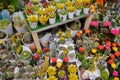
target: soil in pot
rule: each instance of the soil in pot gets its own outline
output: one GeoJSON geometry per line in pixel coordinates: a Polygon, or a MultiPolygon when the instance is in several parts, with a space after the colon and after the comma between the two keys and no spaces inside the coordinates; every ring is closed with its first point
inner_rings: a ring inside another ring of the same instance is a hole
{"type": "Polygon", "coordinates": [[[5,32],[0,31],[0,39],[3,39],[7,36],[5,32]]]}

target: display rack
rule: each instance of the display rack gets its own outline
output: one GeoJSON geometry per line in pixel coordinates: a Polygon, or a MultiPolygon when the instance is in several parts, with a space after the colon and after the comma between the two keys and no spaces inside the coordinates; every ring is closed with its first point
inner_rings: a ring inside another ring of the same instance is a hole
{"type": "Polygon", "coordinates": [[[92,19],[92,14],[89,14],[85,15],[87,14],[83,14],[77,17],[75,17],[71,19],[69,19],[65,21],[56,23],[56,24],[51,25],[47,25],[41,28],[35,29],[33,30],[32,28],[31,31],[33,38],[35,44],[37,49],[41,49],[40,41],[38,37],[38,34],[36,33],[40,32],[53,28],[58,26],[61,25],[68,23],[72,21],[76,20],[87,17],[84,28],[87,29],[89,26],[92,19]]]}

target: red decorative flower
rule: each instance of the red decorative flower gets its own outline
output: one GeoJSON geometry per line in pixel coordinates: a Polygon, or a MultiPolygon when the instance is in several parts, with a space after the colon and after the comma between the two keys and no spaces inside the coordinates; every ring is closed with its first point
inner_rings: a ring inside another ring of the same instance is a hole
{"type": "Polygon", "coordinates": [[[110,47],[112,45],[110,44],[112,43],[108,42],[107,41],[106,46],[110,47]]]}
{"type": "Polygon", "coordinates": [[[98,47],[99,50],[103,50],[104,48],[104,46],[100,45],[98,47]]]}
{"type": "Polygon", "coordinates": [[[49,48],[43,48],[43,52],[46,52],[44,53],[49,52],[49,48]]]}
{"type": "Polygon", "coordinates": [[[54,57],[52,59],[52,63],[56,63],[57,59],[58,58],[54,57]]]}
{"type": "Polygon", "coordinates": [[[80,47],[79,50],[79,52],[83,53],[85,50],[85,48],[84,47],[80,47]]]}
{"type": "Polygon", "coordinates": [[[115,47],[118,45],[116,43],[112,43],[112,46],[115,47]]]}
{"type": "Polygon", "coordinates": [[[118,42],[118,46],[120,47],[120,42],[118,42]]]}
{"type": "Polygon", "coordinates": [[[69,59],[70,58],[66,57],[62,59],[64,60],[63,61],[67,63],[68,63],[69,59]]]}
{"type": "Polygon", "coordinates": [[[119,57],[120,56],[120,52],[115,52],[115,54],[114,52],[115,56],[119,57]]]}
{"type": "Polygon", "coordinates": [[[111,59],[107,62],[110,64],[114,63],[114,61],[115,60],[111,59]]]}
{"type": "Polygon", "coordinates": [[[110,56],[111,59],[114,59],[115,57],[114,53],[113,55],[112,53],[110,56]]]}

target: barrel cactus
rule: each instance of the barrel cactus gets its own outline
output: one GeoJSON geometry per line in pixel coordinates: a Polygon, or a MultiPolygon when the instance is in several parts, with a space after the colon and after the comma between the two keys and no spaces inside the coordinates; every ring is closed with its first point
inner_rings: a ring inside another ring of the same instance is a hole
{"type": "Polygon", "coordinates": [[[23,40],[25,44],[26,42],[28,44],[33,42],[32,36],[30,32],[26,32],[23,36],[23,40]]]}
{"type": "Polygon", "coordinates": [[[8,76],[8,75],[5,71],[3,74],[2,72],[2,76],[1,74],[3,80],[5,79],[6,80],[8,76]]]}

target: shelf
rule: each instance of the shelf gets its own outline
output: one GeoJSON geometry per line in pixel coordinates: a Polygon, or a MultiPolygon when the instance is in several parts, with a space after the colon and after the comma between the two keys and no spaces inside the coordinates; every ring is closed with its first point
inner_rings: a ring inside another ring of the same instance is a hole
{"type": "Polygon", "coordinates": [[[87,14],[87,15],[82,13],[82,14],[79,15],[81,16],[75,17],[71,19],[65,20],[67,21],[60,22],[58,18],[60,17],[57,17],[56,22],[57,23],[52,25],[48,24],[45,26],[43,26],[39,24],[38,26],[39,27],[35,29],[31,29],[32,34],[33,33],[36,33],[44,31],[48,29],[50,29],[56,27],[60,25],[62,25],[69,22],[82,18],[89,16],[91,14],[87,14]]]}

